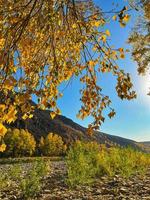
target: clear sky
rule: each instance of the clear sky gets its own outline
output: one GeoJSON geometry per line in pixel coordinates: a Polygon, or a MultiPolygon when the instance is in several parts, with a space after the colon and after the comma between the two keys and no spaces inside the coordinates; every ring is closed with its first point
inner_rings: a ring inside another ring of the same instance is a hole
{"type": "MultiPolygon", "coordinates": [[[[138,76],[136,69],[136,63],[134,63],[129,52],[126,58],[127,59],[119,61],[120,66],[131,74],[133,80],[134,86],[136,90],[138,95],[137,99],[132,101],[120,100],[117,96],[115,89],[115,79],[108,74],[101,78],[101,82],[104,89],[105,94],[109,95],[113,103],[112,106],[115,110],[117,112],[116,116],[112,119],[106,118],[105,122],[101,127],[100,131],[110,134],[132,139],[139,141],[143,141],[150,140],[150,96],[146,95],[150,86],[150,82],[148,81],[148,77],[142,77],[138,76]]],[[[83,120],[83,121],[76,118],[76,115],[81,105],[79,100],[80,96],[79,92],[80,86],[79,81],[74,79],[64,92],[64,97],[58,101],[58,103],[62,111],[62,115],[63,115],[82,125],[86,127],[91,120],[90,118],[83,120]]],[[[129,24],[125,28],[121,28],[115,21],[109,27],[111,34],[111,42],[117,47],[130,47],[126,43],[129,34],[133,25],[133,21],[135,20],[135,13],[129,24]]],[[[95,3],[100,6],[106,11],[110,10],[112,7],[112,0],[95,0],[95,3]]],[[[123,0],[114,0],[114,4],[118,2],[120,6],[119,8],[121,8],[127,3],[123,0]]]]}

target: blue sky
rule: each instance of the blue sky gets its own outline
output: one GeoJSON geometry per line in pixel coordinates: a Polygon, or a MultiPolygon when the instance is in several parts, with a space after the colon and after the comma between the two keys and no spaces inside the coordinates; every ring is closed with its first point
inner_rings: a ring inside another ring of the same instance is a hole
{"type": "MultiPolygon", "coordinates": [[[[129,52],[126,58],[127,59],[119,61],[120,66],[131,74],[134,84],[136,90],[138,95],[137,99],[132,101],[124,101],[120,100],[117,96],[114,88],[115,84],[115,81],[113,77],[109,75],[105,75],[103,78],[103,86],[105,93],[109,95],[112,100],[113,104],[112,104],[115,109],[117,113],[113,119],[106,118],[105,123],[101,127],[100,131],[102,131],[109,134],[116,135],[140,141],[150,140],[150,97],[146,95],[150,84],[148,80],[148,76],[144,77],[138,76],[136,69],[136,63],[132,59],[129,52]]],[[[64,96],[58,103],[62,110],[62,114],[70,118],[74,121],[86,127],[91,120],[90,118],[83,120],[83,121],[76,118],[76,114],[80,108],[80,102],[79,100],[80,96],[79,92],[80,84],[78,80],[74,80],[67,88],[64,92],[64,96]]],[[[121,28],[115,21],[109,27],[111,34],[111,39],[113,44],[117,47],[130,47],[126,44],[125,44],[132,27],[135,20],[135,13],[129,24],[125,28],[121,28]]],[[[95,3],[100,6],[106,11],[112,8],[112,0],[95,0],[95,3]]],[[[114,0],[114,3],[119,3],[120,9],[127,3],[122,0],[114,0]]]]}
{"type": "MultiPolygon", "coordinates": [[[[101,81],[104,91],[104,93],[109,95],[113,103],[112,106],[115,110],[117,114],[113,119],[106,118],[105,123],[101,126],[100,131],[110,134],[132,139],[139,141],[143,141],[150,140],[150,96],[146,95],[150,86],[150,82],[148,80],[148,76],[142,77],[138,76],[136,69],[136,63],[134,63],[129,52],[125,60],[119,61],[119,65],[125,70],[131,74],[133,80],[134,86],[136,90],[138,95],[137,99],[132,101],[120,100],[117,96],[115,89],[115,79],[108,74],[101,78],[103,80],[101,81]]],[[[84,126],[87,127],[91,120],[91,118],[88,118],[82,121],[76,118],[76,115],[81,105],[79,100],[80,98],[79,90],[80,88],[80,84],[79,80],[74,79],[64,91],[64,96],[58,102],[58,104],[61,109],[63,115],[84,126]]],[[[109,25],[109,29],[111,33],[111,42],[117,47],[129,47],[126,43],[127,39],[132,27],[135,20],[135,13],[129,24],[125,28],[121,28],[117,22],[114,22],[109,25]]],[[[95,3],[100,6],[106,11],[110,10],[112,7],[112,0],[95,0],[95,3]]],[[[122,8],[127,3],[123,0],[114,0],[114,3],[119,3],[120,7],[118,9],[122,8]]]]}

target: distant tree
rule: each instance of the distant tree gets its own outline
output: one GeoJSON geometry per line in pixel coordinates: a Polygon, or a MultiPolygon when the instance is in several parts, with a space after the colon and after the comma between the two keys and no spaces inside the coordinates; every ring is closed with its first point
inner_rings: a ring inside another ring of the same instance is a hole
{"type": "Polygon", "coordinates": [[[39,145],[40,150],[43,155],[48,156],[57,156],[61,155],[65,153],[67,147],[66,146],[63,141],[61,136],[60,136],[56,134],[50,133],[44,138],[45,137],[41,137],[39,145]]]}
{"type": "Polygon", "coordinates": [[[6,146],[6,150],[5,154],[11,156],[31,156],[35,151],[36,146],[36,142],[33,136],[26,130],[20,129],[22,130],[16,129],[12,129],[14,130],[9,129],[4,138],[4,139],[6,146]]]}

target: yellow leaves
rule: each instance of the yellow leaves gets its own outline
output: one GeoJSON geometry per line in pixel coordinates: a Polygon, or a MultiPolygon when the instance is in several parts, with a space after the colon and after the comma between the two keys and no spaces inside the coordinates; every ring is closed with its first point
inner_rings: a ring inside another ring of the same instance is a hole
{"type": "Polygon", "coordinates": [[[111,118],[116,114],[114,110],[113,110],[108,114],[109,118],[111,118]]]}
{"type": "Polygon", "coordinates": [[[0,112],[4,112],[4,111],[6,107],[6,105],[4,104],[0,104],[0,112]]]}
{"type": "Polygon", "coordinates": [[[72,26],[73,29],[76,29],[77,28],[77,24],[74,23],[72,26]]]}
{"type": "Polygon", "coordinates": [[[101,38],[101,39],[105,44],[106,42],[107,36],[106,35],[102,35],[101,38]]]}
{"type": "Polygon", "coordinates": [[[5,136],[4,141],[5,141],[7,145],[8,143],[6,151],[7,155],[12,156],[26,155],[31,156],[34,151],[35,151],[36,143],[36,142],[32,134],[29,133],[28,130],[20,129],[8,129],[8,131],[6,135],[5,136]]]}
{"type": "Polygon", "coordinates": [[[23,120],[26,120],[28,117],[29,116],[25,113],[22,117],[23,120]]]}
{"type": "Polygon", "coordinates": [[[120,27],[124,28],[126,25],[125,23],[121,22],[120,23],[120,27]]]}
{"type": "Polygon", "coordinates": [[[48,156],[54,156],[61,155],[66,151],[67,147],[66,144],[65,146],[61,136],[60,136],[56,134],[50,133],[44,138],[45,137],[41,137],[39,146],[41,151],[42,151],[43,155],[48,156]]]}
{"type": "Polygon", "coordinates": [[[4,137],[5,133],[6,135],[7,130],[3,124],[1,122],[0,125],[0,138],[3,137],[4,137]]]}
{"type": "Polygon", "coordinates": [[[56,114],[59,115],[61,114],[61,111],[58,107],[56,110],[56,114]]]}
{"type": "Polygon", "coordinates": [[[124,59],[125,58],[124,49],[123,48],[119,48],[118,50],[120,53],[120,58],[124,59]]]}
{"type": "Polygon", "coordinates": [[[5,39],[4,38],[0,38],[0,49],[3,48],[5,43],[5,39]]]}
{"type": "Polygon", "coordinates": [[[8,112],[4,118],[7,123],[10,123],[16,120],[16,115],[17,111],[15,107],[11,105],[9,108],[8,112]]]}
{"type": "Polygon", "coordinates": [[[92,49],[94,51],[98,50],[97,49],[97,45],[94,45],[92,49]]]}
{"type": "Polygon", "coordinates": [[[125,14],[122,20],[126,23],[130,20],[130,15],[126,14],[125,14]]]}
{"type": "Polygon", "coordinates": [[[4,88],[8,90],[12,90],[13,86],[10,80],[6,80],[4,84],[4,88]]]}
{"type": "Polygon", "coordinates": [[[120,48],[118,49],[120,53],[123,53],[124,51],[124,49],[122,48],[120,48]]]}
{"type": "MultiPolygon", "coordinates": [[[[15,94],[13,105],[20,108],[23,116],[22,117],[24,120],[32,117],[31,110],[26,106],[32,95],[35,95],[39,102],[38,106],[43,109],[47,108],[53,110],[50,114],[52,119],[58,114],[60,114],[60,110],[57,107],[57,99],[62,96],[59,91],[60,86],[63,82],[71,80],[72,77],[83,74],[86,75],[80,79],[87,91],[82,93],[81,100],[83,104],[83,108],[81,110],[81,118],[91,115],[96,120],[92,127],[97,127],[99,124],[98,119],[102,121],[102,116],[101,101],[102,97],[101,90],[97,82],[98,72],[109,72],[113,73],[117,76],[120,69],[116,69],[109,63],[114,63],[114,59],[119,59],[118,53],[122,59],[124,56],[124,50],[116,51],[114,47],[109,46],[109,40],[106,39],[111,36],[110,31],[104,27],[100,29],[106,22],[101,15],[98,14],[97,9],[94,4],[89,1],[86,2],[86,6],[79,1],[77,4],[77,8],[76,17],[72,5],[72,1],[70,1],[69,12],[63,12],[62,5],[66,8],[67,1],[63,0],[61,1],[57,1],[57,10],[53,4],[55,1],[50,5],[51,9],[50,13],[46,1],[43,1],[42,8],[37,14],[36,9],[41,7],[39,0],[32,12],[36,14],[29,18],[25,31],[22,28],[22,21],[26,21],[25,17],[27,15],[31,5],[25,9],[19,10],[18,8],[22,6],[22,1],[16,1],[17,3],[10,1],[8,6],[3,2],[1,7],[5,7],[6,14],[2,14],[2,18],[6,19],[5,24],[9,24],[14,23],[14,19],[17,23],[17,31],[15,26],[6,26],[4,31],[0,29],[0,47],[4,45],[6,38],[8,42],[6,56],[0,56],[5,58],[4,62],[1,67],[2,71],[0,78],[0,84],[3,88],[7,98],[10,100],[7,104],[0,107],[0,119],[4,122],[1,116],[6,117],[6,122],[10,123],[16,119],[16,110],[8,107],[12,102],[8,92],[15,94]],[[9,7],[16,8],[16,13],[19,13],[14,17],[9,11],[9,7]],[[18,38],[17,44],[15,44],[14,33],[16,38],[18,38]],[[16,48],[9,48],[13,44],[17,49],[18,53],[16,52],[16,48]],[[2,38],[5,32],[7,37],[2,38]],[[3,75],[8,74],[5,80],[3,75]],[[11,64],[7,63],[7,57],[11,64]],[[102,61],[104,61],[105,65],[101,65],[102,61]],[[17,16],[21,16],[21,21],[17,16]],[[19,33],[23,33],[20,38],[19,33]],[[7,13],[10,13],[9,18],[7,13]],[[15,56],[15,64],[14,61],[14,54],[15,56]]],[[[113,16],[113,20],[119,19],[119,22],[124,24],[129,20],[129,16],[125,13],[127,9],[126,7],[119,12],[117,16],[113,16]]]]}
{"type": "MultiPolygon", "coordinates": [[[[3,138],[7,132],[7,130],[5,126],[0,122],[0,142],[2,137],[3,138]]],[[[6,148],[6,145],[3,143],[4,144],[0,144],[0,152],[4,152],[6,148]]]]}
{"type": "Polygon", "coordinates": [[[95,62],[92,60],[91,59],[88,63],[90,67],[94,67],[95,66],[95,62]]]}
{"type": "Polygon", "coordinates": [[[99,27],[101,23],[101,21],[99,20],[92,22],[92,25],[96,27],[99,27]]]}
{"type": "Polygon", "coordinates": [[[6,149],[6,145],[4,143],[0,145],[0,152],[4,152],[6,149]]]}
{"type": "Polygon", "coordinates": [[[26,120],[27,119],[31,119],[33,116],[33,114],[29,114],[25,113],[22,117],[22,119],[26,120]]]}
{"type": "Polygon", "coordinates": [[[117,16],[115,15],[111,18],[115,21],[117,20],[117,16]]]}
{"type": "Polygon", "coordinates": [[[117,52],[115,51],[111,51],[110,53],[110,57],[115,60],[117,59],[117,52]]]}
{"type": "Polygon", "coordinates": [[[59,93],[59,97],[63,97],[63,93],[59,93]]]}
{"type": "Polygon", "coordinates": [[[55,118],[56,114],[56,113],[52,111],[51,113],[50,111],[50,116],[53,120],[55,118]]]}
{"type": "Polygon", "coordinates": [[[16,82],[15,78],[11,77],[8,78],[10,79],[5,80],[4,85],[3,87],[8,90],[12,90],[14,87],[17,81],[16,82]]]}
{"type": "Polygon", "coordinates": [[[126,14],[122,16],[119,21],[120,22],[120,26],[123,27],[125,27],[128,22],[130,19],[130,15],[126,14]]]}
{"type": "Polygon", "coordinates": [[[125,57],[124,53],[121,53],[120,56],[120,58],[124,59],[125,57]]]}
{"type": "Polygon", "coordinates": [[[107,29],[105,32],[107,36],[110,36],[111,35],[109,30],[107,29]]]}

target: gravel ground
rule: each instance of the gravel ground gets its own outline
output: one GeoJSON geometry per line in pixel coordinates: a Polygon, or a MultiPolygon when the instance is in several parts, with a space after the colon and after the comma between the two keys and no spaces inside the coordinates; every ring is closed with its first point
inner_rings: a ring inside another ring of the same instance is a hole
{"type": "MultiPolygon", "coordinates": [[[[111,178],[106,176],[100,178],[96,180],[94,184],[90,186],[78,186],[74,189],[69,189],[65,182],[66,176],[66,169],[65,165],[63,161],[52,161],[51,164],[51,172],[48,177],[45,178],[43,182],[43,187],[39,195],[33,199],[40,200],[95,200],[150,200],[150,169],[146,175],[142,176],[138,175],[134,176],[127,180],[124,179],[118,176],[115,176],[111,178]]],[[[0,191],[0,200],[17,200],[19,194],[16,187],[9,189],[8,188],[4,191],[0,191]]],[[[9,166],[1,165],[0,170],[5,166],[5,170],[9,168],[9,166]]],[[[30,165],[28,163],[25,168],[30,165]]]]}

